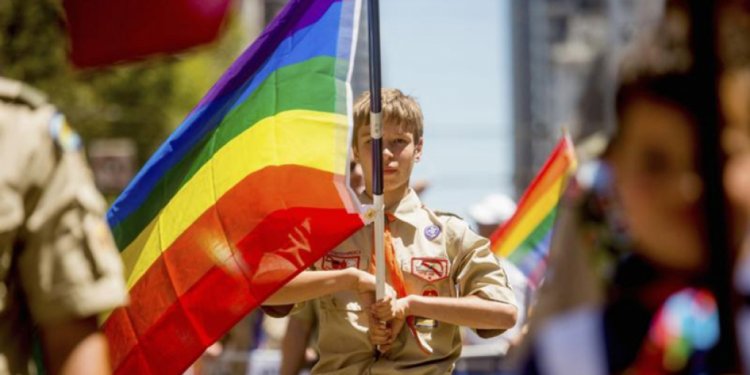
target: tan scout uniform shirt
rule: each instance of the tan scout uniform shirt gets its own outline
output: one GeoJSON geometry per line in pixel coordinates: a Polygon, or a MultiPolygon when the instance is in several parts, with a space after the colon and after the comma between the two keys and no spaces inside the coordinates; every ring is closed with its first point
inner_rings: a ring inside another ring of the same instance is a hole
{"type": "MultiPolygon", "coordinates": [[[[500,302],[516,304],[504,271],[490,250],[488,240],[472,232],[463,221],[451,215],[436,214],[424,207],[415,193],[411,191],[396,207],[387,209],[397,219],[389,224],[396,256],[401,266],[408,293],[429,296],[455,297],[473,295],[500,302]]],[[[450,373],[461,351],[461,339],[458,326],[438,322],[434,325],[424,319],[417,324],[419,332],[434,351],[431,355],[423,353],[408,328],[404,327],[386,358],[382,357],[376,360],[374,346],[369,342],[367,314],[361,306],[356,292],[342,292],[311,301],[319,318],[319,341],[320,359],[313,369],[315,374],[441,374],[450,373]]],[[[367,225],[316,263],[313,268],[325,270],[355,267],[366,271],[370,262],[372,227],[367,225]]],[[[503,332],[499,330],[478,332],[483,336],[493,336],[503,332]]]]}
{"type": "Polygon", "coordinates": [[[50,104],[37,107],[20,103],[18,98],[13,98],[13,89],[19,87],[18,83],[0,78],[0,374],[22,374],[36,372],[29,354],[33,326],[54,324],[68,319],[95,315],[124,303],[126,295],[119,256],[103,218],[105,203],[94,187],[92,177],[80,151],[75,150],[69,138],[54,138],[52,129],[62,125],[63,119],[50,104]]]}

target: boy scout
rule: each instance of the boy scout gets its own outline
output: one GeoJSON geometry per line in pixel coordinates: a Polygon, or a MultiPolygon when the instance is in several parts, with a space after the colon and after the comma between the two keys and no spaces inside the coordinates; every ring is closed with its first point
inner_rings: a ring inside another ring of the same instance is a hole
{"type": "MultiPolygon", "coordinates": [[[[514,297],[503,270],[489,248],[489,241],[472,232],[462,220],[452,215],[436,213],[426,208],[409,185],[412,168],[421,156],[423,121],[421,110],[414,99],[394,89],[384,89],[382,93],[384,127],[383,131],[384,198],[387,219],[385,236],[386,256],[389,260],[388,281],[398,294],[398,299],[388,298],[371,307],[371,294],[356,293],[372,291],[372,280],[359,276],[360,284],[341,285],[332,293],[322,286],[324,280],[314,280],[312,275],[324,272],[348,272],[359,275],[367,271],[371,272],[372,228],[367,226],[345,241],[315,264],[312,271],[306,271],[266,302],[273,304],[290,303],[312,298],[312,303],[319,317],[319,360],[312,373],[339,374],[442,374],[451,372],[461,350],[460,326],[473,327],[483,337],[494,336],[515,325],[516,311],[514,297]],[[375,311],[381,320],[392,320],[389,329],[374,317],[375,311]],[[376,345],[380,345],[381,354],[376,351],[376,345]]],[[[354,104],[354,158],[363,166],[366,190],[360,197],[363,204],[372,201],[372,164],[369,128],[369,95],[365,94],[354,104]]]]}
{"type": "Polygon", "coordinates": [[[35,335],[40,340],[46,369],[51,373],[109,373],[106,338],[97,331],[96,315],[124,303],[126,296],[119,256],[103,218],[105,203],[94,187],[91,175],[79,150],[81,140],[66,125],[63,117],[37,93],[21,83],[0,78],[0,236],[0,374],[22,374],[38,372],[31,354],[35,335]]]}

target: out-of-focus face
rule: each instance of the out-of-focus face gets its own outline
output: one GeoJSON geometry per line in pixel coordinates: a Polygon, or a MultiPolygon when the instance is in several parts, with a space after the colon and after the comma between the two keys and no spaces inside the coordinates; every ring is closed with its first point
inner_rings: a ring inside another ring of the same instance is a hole
{"type": "Polygon", "coordinates": [[[689,118],[674,107],[652,100],[636,99],[623,114],[620,126],[624,130],[612,156],[616,188],[630,232],[638,246],[636,250],[656,264],[673,269],[695,270],[704,265],[703,232],[699,214],[699,203],[702,190],[702,184],[696,168],[696,141],[689,118]]]}
{"type": "MultiPolygon", "coordinates": [[[[385,122],[383,126],[383,163],[384,193],[395,192],[408,189],[409,181],[414,164],[421,158],[422,141],[415,143],[414,134],[398,124],[389,123],[385,122]]],[[[372,194],[372,147],[369,127],[362,126],[358,130],[356,137],[355,157],[363,167],[366,191],[372,194]]]]}

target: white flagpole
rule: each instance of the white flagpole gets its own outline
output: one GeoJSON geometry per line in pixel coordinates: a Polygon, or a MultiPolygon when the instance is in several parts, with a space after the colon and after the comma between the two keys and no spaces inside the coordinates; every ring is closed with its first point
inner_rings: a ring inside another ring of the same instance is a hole
{"type": "Polygon", "coordinates": [[[372,143],[373,174],[372,178],[373,188],[373,202],[375,211],[374,234],[376,277],[376,298],[381,301],[385,296],[385,288],[386,270],[384,248],[384,226],[385,222],[384,213],[383,188],[382,139],[381,95],[380,35],[379,30],[379,0],[369,0],[368,17],[369,43],[370,83],[371,110],[370,119],[370,128],[372,143]]]}

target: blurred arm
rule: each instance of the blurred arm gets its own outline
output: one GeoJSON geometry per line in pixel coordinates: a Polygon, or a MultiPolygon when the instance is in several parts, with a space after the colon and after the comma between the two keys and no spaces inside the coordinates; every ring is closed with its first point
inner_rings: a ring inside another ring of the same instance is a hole
{"type": "Polygon", "coordinates": [[[280,375],[294,375],[299,374],[305,363],[305,355],[307,347],[312,331],[313,326],[312,321],[299,319],[294,316],[290,316],[286,333],[281,344],[281,362],[280,375]]]}
{"type": "Polygon", "coordinates": [[[42,326],[42,342],[44,347],[46,364],[50,374],[79,374],[83,375],[94,374],[111,374],[111,367],[109,360],[108,345],[104,334],[98,331],[96,317],[66,321],[53,325],[42,326]]]}

